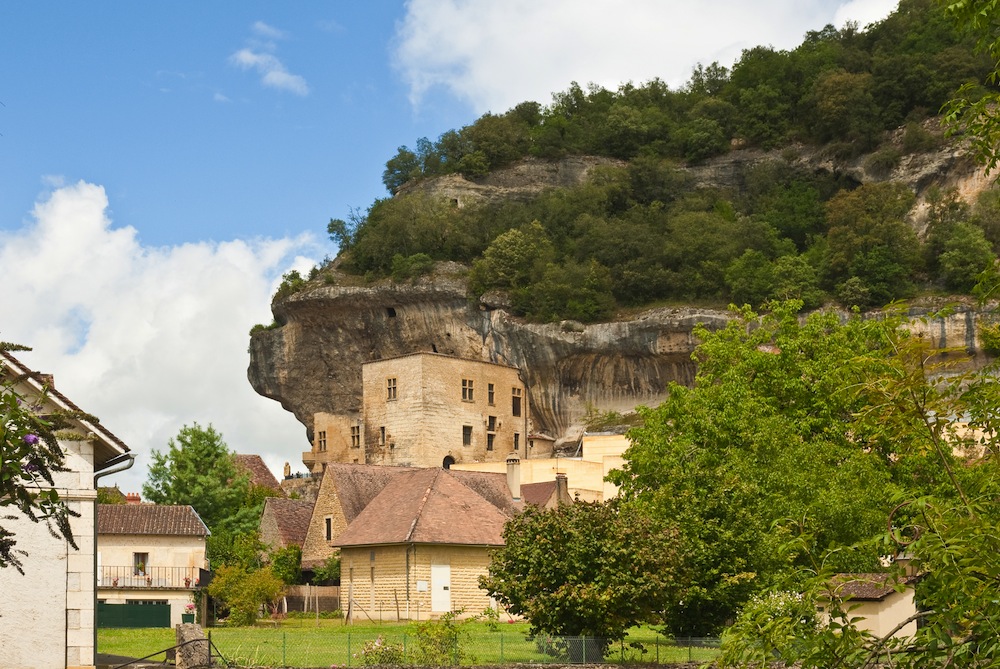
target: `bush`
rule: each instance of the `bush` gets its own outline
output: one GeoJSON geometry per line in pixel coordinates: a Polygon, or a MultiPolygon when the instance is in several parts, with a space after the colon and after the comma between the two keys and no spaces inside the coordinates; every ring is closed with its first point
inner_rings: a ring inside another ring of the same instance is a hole
{"type": "Polygon", "coordinates": [[[399,666],[404,664],[404,649],[402,644],[394,644],[386,642],[380,634],[376,639],[367,641],[363,646],[360,652],[353,654],[354,658],[359,659],[363,666],[399,666]]]}
{"type": "Polygon", "coordinates": [[[426,622],[419,625],[416,630],[417,644],[415,659],[415,664],[427,666],[453,666],[467,663],[473,659],[460,647],[459,640],[461,633],[461,625],[455,620],[463,611],[445,613],[439,620],[426,622]]]}
{"type": "Polygon", "coordinates": [[[888,146],[873,153],[865,160],[865,170],[875,175],[882,177],[886,177],[899,165],[902,155],[898,149],[892,146],[888,146]]]}

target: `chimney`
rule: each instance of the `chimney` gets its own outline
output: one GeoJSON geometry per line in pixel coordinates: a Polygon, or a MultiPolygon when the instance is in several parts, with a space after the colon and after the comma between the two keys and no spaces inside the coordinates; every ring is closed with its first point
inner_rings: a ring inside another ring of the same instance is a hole
{"type": "Polygon", "coordinates": [[[126,504],[131,505],[139,505],[141,502],[140,494],[136,493],[126,493],[126,504]]]}
{"type": "Polygon", "coordinates": [[[519,457],[516,454],[512,453],[506,457],[507,475],[507,484],[513,499],[516,500],[521,500],[520,463],[519,457]]]}
{"type": "Polygon", "coordinates": [[[557,473],[555,481],[556,483],[556,498],[557,504],[569,504],[573,501],[568,492],[568,479],[566,473],[557,473]]]}

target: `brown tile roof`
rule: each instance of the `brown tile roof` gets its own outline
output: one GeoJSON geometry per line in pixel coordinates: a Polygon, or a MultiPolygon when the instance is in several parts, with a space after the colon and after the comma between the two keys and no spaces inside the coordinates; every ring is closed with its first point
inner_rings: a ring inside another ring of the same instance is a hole
{"type": "Polygon", "coordinates": [[[503,546],[502,531],[508,516],[495,505],[459,480],[453,473],[442,469],[416,469],[396,475],[379,495],[366,507],[333,543],[339,547],[410,543],[503,546]]]}
{"type": "Polygon", "coordinates": [[[502,473],[449,470],[450,474],[463,484],[477,493],[504,513],[510,515],[521,508],[513,500],[508,486],[506,473],[502,473]]]}
{"type": "Polygon", "coordinates": [[[265,498],[263,515],[272,514],[279,532],[282,545],[287,546],[293,544],[301,547],[304,542],[314,506],[314,502],[302,500],[273,497],[265,498]]]}
{"type": "Polygon", "coordinates": [[[234,454],[233,458],[237,466],[249,473],[251,483],[278,491],[281,491],[280,485],[273,474],[266,465],[260,455],[252,454],[234,454]]]}
{"type": "Polygon", "coordinates": [[[378,496],[394,477],[401,473],[412,472],[412,468],[404,467],[355,464],[332,464],[327,464],[320,490],[320,496],[334,495],[341,507],[346,522],[350,523],[378,496]]]}
{"type": "MultiPolygon", "coordinates": [[[[880,601],[895,591],[892,575],[887,573],[842,573],[835,576],[831,584],[835,594],[841,597],[849,597],[854,600],[880,601]]],[[[900,582],[909,585],[915,581],[915,577],[903,577],[900,582]]]]}
{"type": "Polygon", "coordinates": [[[111,505],[99,504],[97,510],[98,534],[182,535],[197,536],[210,535],[209,531],[195,510],[190,505],[164,505],[142,504],[111,505]]]}
{"type": "Polygon", "coordinates": [[[521,485],[521,497],[524,503],[536,506],[543,507],[547,504],[556,492],[557,487],[556,480],[521,485]]]}

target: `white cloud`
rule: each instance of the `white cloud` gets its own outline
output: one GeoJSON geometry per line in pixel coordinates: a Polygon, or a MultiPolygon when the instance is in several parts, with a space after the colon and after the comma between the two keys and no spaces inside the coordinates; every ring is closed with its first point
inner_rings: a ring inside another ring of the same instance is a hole
{"type": "MultiPolygon", "coordinates": [[[[274,53],[277,48],[273,41],[263,42],[251,39],[251,46],[241,49],[230,55],[229,59],[230,63],[245,70],[256,70],[264,86],[294,93],[301,96],[309,95],[309,87],[304,77],[289,72],[282,61],[274,53]]],[[[258,36],[269,40],[284,39],[287,33],[258,20],[252,27],[252,31],[258,36]]]]}
{"type": "Polygon", "coordinates": [[[718,0],[709,4],[674,0],[505,0],[410,0],[397,30],[394,63],[410,88],[411,101],[415,106],[430,89],[441,88],[469,104],[478,112],[503,112],[524,99],[548,104],[553,92],[564,91],[573,80],[583,85],[592,82],[613,90],[625,82],[641,83],[657,77],[677,88],[687,81],[695,64],[717,62],[729,68],[744,49],[763,44],[785,49],[796,47],[807,31],[820,29],[829,22],[857,19],[862,25],[886,15],[893,7],[884,0],[853,0],[847,4],[830,0],[765,0],[750,3],[743,0],[718,0]]]}
{"type": "Polygon", "coordinates": [[[256,21],[252,27],[254,33],[260,36],[272,39],[283,39],[288,35],[283,31],[271,26],[261,21],[256,21]]]}
{"type": "Polygon", "coordinates": [[[17,355],[32,368],[55,375],[56,386],[83,409],[100,417],[104,426],[123,439],[139,457],[133,469],[110,478],[126,490],[138,491],[147,470],[151,448],[161,450],[185,423],[214,424],[234,451],[261,454],[278,475],[285,460],[298,470],[300,453],[308,448],[304,428],[275,402],[255,394],[246,378],[248,331],[256,322],[270,322],[269,299],[282,273],[291,268],[308,269],[324,252],[309,235],[291,239],[188,243],[176,247],[144,248],[132,227],[114,228],[107,214],[108,200],[103,187],[81,182],[58,188],[36,204],[30,224],[15,233],[0,233],[0,294],[4,295],[4,311],[0,321],[0,339],[31,345],[35,350],[17,355]]]}

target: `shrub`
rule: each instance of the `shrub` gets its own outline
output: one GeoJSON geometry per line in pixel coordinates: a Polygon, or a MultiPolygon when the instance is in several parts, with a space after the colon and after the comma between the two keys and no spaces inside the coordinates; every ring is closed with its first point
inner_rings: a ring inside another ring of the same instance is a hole
{"type": "Polygon", "coordinates": [[[865,161],[865,169],[875,175],[883,177],[887,176],[899,165],[902,155],[898,149],[889,145],[871,154],[865,161]]]}
{"type": "MultiPolygon", "coordinates": [[[[354,654],[353,657],[359,659],[363,666],[399,666],[404,664],[404,649],[402,644],[394,644],[386,642],[380,634],[376,639],[367,641],[359,652],[354,654]]],[[[449,664],[445,662],[440,664],[449,664]]]]}

